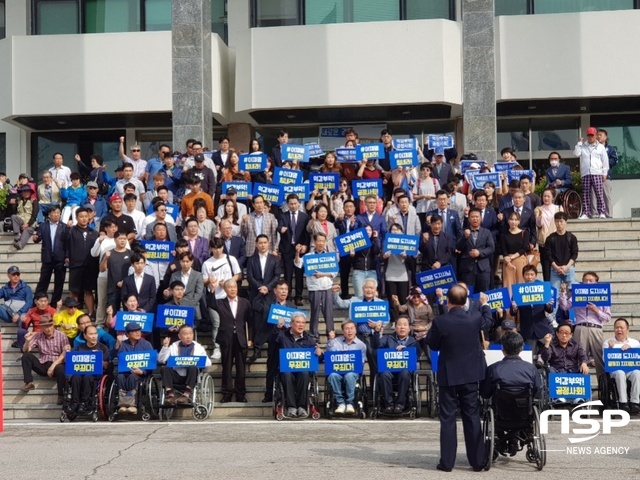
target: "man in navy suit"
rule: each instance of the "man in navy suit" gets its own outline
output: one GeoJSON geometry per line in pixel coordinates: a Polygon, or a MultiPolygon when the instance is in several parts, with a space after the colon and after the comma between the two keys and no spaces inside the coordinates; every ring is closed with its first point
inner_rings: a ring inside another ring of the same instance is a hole
{"type": "Polygon", "coordinates": [[[221,220],[219,228],[221,237],[224,242],[224,253],[234,257],[238,262],[240,268],[244,268],[247,260],[246,255],[245,243],[243,238],[239,236],[232,236],[232,225],[230,221],[226,220],[221,220]]]}
{"type": "MultiPolygon", "coordinates": [[[[497,214],[494,208],[489,206],[487,196],[484,190],[478,190],[473,194],[474,202],[474,206],[481,210],[481,227],[485,228],[491,232],[495,247],[494,258],[491,263],[491,288],[494,288],[494,281],[496,274],[496,270],[498,263],[498,258],[499,254],[498,249],[498,236],[502,227],[501,223],[498,219],[497,214]]],[[[469,229],[468,214],[466,215],[463,227],[465,229],[469,229]]]]}
{"type": "MultiPolygon", "coordinates": [[[[462,236],[462,230],[460,221],[460,217],[457,211],[449,208],[449,195],[446,191],[441,189],[436,194],[436,203],[438,208],[429,212],[427,216],[438,214],[442,219],[444,233],[455,242],[462,236]]],[[[423,232],[429,232],[429,225],[425,225],[423,228],[423,232]]]]}
{"type": "Polygon", "coordinates": [[[424,232],[420,245],[420,250],[422,254],[422,270],[428,270],[437,269],[445,266],[451,264],[455,247],[453,241],[442,231],[442,219],[439,215],[435,214],[430,216],[430,233],[424,232]]]}
{"type": "Polygon", "coordinates": [[[133,253],[130,259],[133,269],[133,273],[124,278],[121,290],[121,298],[125,301],[132,294],[137,296],[139,308],[151,313],[155,312],[157,291],[154,277],[144,272],[146,261],[144,256],[137,253],[133,253]]]}
{"type": "MultiPolygon", "coordinates": [[[[459,403],[462,418],[467,458],[474,471],[481,471],[485,464],[485,452],[479,410],[478,384],[485,378],[486,364],[481,343],[480,332],[490,327],[490,323],[477,313],[465,311],[464,307],[467,300],[467,292],[461,285],[453,285],[447,293],[448,313],[435,318],[426,338],[427,343],[432,350],[439,351],[437,379],[439,390],[440,408],[439,412],[441,428],[440,437],[441,454],[437,469],[443,471],[450,471],[454,468],[457,448],[456,417],[457,408],[459,403]]],[[[482,293],[480,298],[484,309],[489,298],[482,293]]]]}
{"type": "Polygon", "coordinates": [[[61,213],[60,206],[56,205],[52,205],[49,210],[48,219],[39,225],[33,237],[34,244],[42,241],[41,260],[41,270],[35,293],[42,293],[46,294],[51,280],[52,272],[55,276],[54,283],[54,290],[51,299],[52,304],[56,305],[59,300],[61,300],[66,275],[65,258],[68,257],[62,240],[63,232],[68,228],[60,221],[61,213]]]}
{"type": "Polygon", "coordinates": [[[282,167],[282,157],[281,153],[282,145],[288,143],[288,133],[286,129],[281,129],[278,133],[277,137],[278,145],[274,146],[272,150],[272,155],[273,163],[274,167],[282,167]]]}
{"type": "Polygon", "coordinates": [[[480,210],[474,207],[469,211],[469,229],[465,229],[463,236],[459,239],[456,245],[456,250],[460,252],[459,256],[458,271],[460,280],[474,287],[474,292],[483,292],[490,289],[490,284],[491,266],[495,249],[495,245],[491,233],[487,229],[480,227],[481,219],[481,214],[480,210]]]}
{"type": "Polygon", "coordinates": [[[384,243],[384,238],[387,232],[386,222],[384,216],[376,212],[378,198],[373,195],[369,195],[364,199],[366,207],[365,213],[358,215],[357,220],[361,227],[370,224],[373,230],[377,231],[379,240],[381,245],[384,243]]]}
{"type": "Polygon", "coordinates": [[[453,181],[453,170],[450,164],[445,162],[445,151],[443,147],[439,147],[435,149],[435,164],[433,168],[435,178],[439,181],[440,185],[442,186],[453,181]]]}
{"type": "MultiPolygon", "coordinates": [[[[362,227],[358,218],[355,214],[355,202],[352,200],[346,200],[343,204],[344,214],[341,219],[340,216],[335,222],[335,227],[339,236],[362,227]]],[[[343,299],[350,298],[349,293],[349,284],[351,271],[353,264],[353,257],[346,255],[339,259],[340,275],[341,295],[343,299]]]]}
{"type": "Polygon", "coordinates": [[[546,174],[547,184],[549,187],[554,186],[557,191],[563,192],[572,187],[572,178],[570,168],[561,162],[561,157],[559,153],[554,151],[549,154],[548,159],[550,163],[550,168],[546,170],[546,174]]]}
{"type": "Polygon", "coordinates": [[[299,198],[296,194],[292,193],[287,196],[288,212],[283,212],[278,219],[278,223],[277,230],[280,234],[280,241],[278,249],[281,256],[284,269],[284,278],[293,288],[293,299],[297,305],[302,305],[302,299],[304,271],[300,268],[294,267],[294,259],[296,255],[296,249],[300,249],[300,255],[304,255],[308,248],[310,240],[309,235],[306,228],[309,221],[309,217],[306,213],[299,211],[300,204],[299,198]],[[295,274],[295,286],[292,282],[295,274]]]}
{"type": "Polygon", "coordinates": [[[533,250],[537,244],[535,215],[532,209],[527,207],[525,203],[525,196],[523,191],[518,189],[513,194],[513,206],[505,210],[504,213],[502,232],[509,232],[508,219],[513,212],[520,214],[520,220],[519,227],[524,231],[526,236],[528,236],[529,250],[533,250]]]}

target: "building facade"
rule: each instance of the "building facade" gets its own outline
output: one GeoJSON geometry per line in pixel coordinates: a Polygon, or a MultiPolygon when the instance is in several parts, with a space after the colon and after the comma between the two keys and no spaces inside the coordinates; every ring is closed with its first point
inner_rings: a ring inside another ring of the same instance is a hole
{"type": "MultiPolygon", "coordinates": [[[[268,151],[274,145],[277,129],[285,126],[295,142],[318,141],[332,147],[332,127],[354,126],[369,137],[385,125],[398,137],[418,137],[421,141],[430,133],[454,134],[460,152],[479,150],[486,159],[503,147],[513,147],[520,161],[543,170],[549,151],[558,150],[569,164],[577,165],[570,152],[589,124],[609,130],[610,143],[617,147],[621,161],[614,171],[615,217],[630,216],[640,175],[640,73],[637,46],[640,42],[640,2],[636,0],[311,0],[211,0],[211,95],[212,139],[228,132],[235,147],[246,151],[251,138],[259,137],[268,151]]],[[[128,143],[138,142],[151,157],[159,143],[172,143],[172,112],[175,87],[190,82],[191,70],[177,67],[172,54],[172,0],[0,0],[0,115],[0,167],[13,181],[23,171],[39,177],[57,150],[65,154],[65,163],[74,169],[74,154],[101,153],[112,170],[117,161],[118,137],[125,135],[128,143]]]]}

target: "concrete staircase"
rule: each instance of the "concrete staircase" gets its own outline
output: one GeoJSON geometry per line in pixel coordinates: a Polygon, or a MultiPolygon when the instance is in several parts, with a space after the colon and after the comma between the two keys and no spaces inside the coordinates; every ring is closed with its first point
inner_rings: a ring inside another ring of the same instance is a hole
{"type": "MultiPolygon", "coordinates": [[[[640,273],[640,220],[625,219],[621,220],[610,220],[570,221],[569,230],[579,238],[580,252],[576,268],[578,280],[585,271],[597,271],[602,282],[611,282],[614,294],[613,318],[623,316],[631,322],[632,336],[640,338],[640,300],[638,296],[640,273]]],[[[59,418],[60,408],[55,405],[57,394],[53,380],[35,376],[36,389],[24,395],[18,389],[23,385],[21,365],[18,361],[20,354],[10,346],[16,338],[16,326],[2,323],[3,376],[5,419],[26,419],[59,418]]],[[[219,404],[220,394],[216,393],[213,418],[266,417],[271,416],[271,405],[260,403],[264,393],[266,360],[262,357],[254,364],[247,367],[248,404],[233,403],[219,404]]],[[[16,251],[11,247],[12,235],[0,234],[0,277],[10,265],[18,265],[23,272],[22,278],[34,287],[37,282],[40,270],[40,246],[29,244],[23,251],[16,251]]],[[[210,367],[217,393],[220,389],[221,366],[218,360],[210,367]]],[[[211,336],[201,335],[198,339],[211,352],[211,336]]],[[[347,316],[347,310],[335,310],[336,325],[347,316]]],[[[421,368],[421,385],[425,384],[426,367],[423,356],[421,368]]],[[[319,378],[322,392],[324,385],[324,377],[320,373],[319,378]]],[[[181,416],[190,417],[190,411],[183,411],[181,416]]],[[[611,324],[604,330],[612,332],[611,324]]],[[[327,342],[323,336],[321,343],[327,342]]],[[[422,399],[426,402],[426,392],[422,399]]]]}

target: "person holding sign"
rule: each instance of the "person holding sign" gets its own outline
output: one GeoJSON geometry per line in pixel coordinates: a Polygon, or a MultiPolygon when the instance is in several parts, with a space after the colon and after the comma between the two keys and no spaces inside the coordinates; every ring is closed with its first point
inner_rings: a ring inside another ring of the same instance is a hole
{"type": "Polygon", "coordinates": [[[220,182],[229,182],[237,180],[237,176],[241,176],[243,181],[250,182],[251,180],[251,176],[249,172],[240,171],[239,167],[239,157],[237,151],[233,149],[229,149],[229,154],[226,168],[223,168],[222,170],[220,182]]]}
{"type": "MultiPolygon", "coordinates": [[[[604,374],[603,349],[602,347],[604,342],[603,326],[611,320],[611,309],[607,306],[597,306],[592,303],[588,303],[586,307],[573,307],[573,299],[567,295],[567,284],[560,284],[560,290],[558,300],[558,305],[560,309],[567,310],[573,309],[575,316],[575,339],[582,347],[587,354],[594,360],[597,374],[604,374]]],[[[596,284],[599,280],[598,274],[592,271],[583,273],[582,284],[596,284]]]]}
{"type": "Polygon", "coordinates": [[[280,242],[278,247],[278,251],[281,256],[284,273],[284,278],[292,285],[294,300],[298,303],[302,302],[303,282],[304,272],[299,268],[295,267],[294,259],[299,250],[301,255],[305,254],[309,246],[310,238],[306,228],[309,221],[309,217],[306,213],[299,211],[300,204],[299,197],[295,194],[289,194],[287,197],[287,204],[289,211],[280,215],[277,228],[280,235],[280,242]],[[293,281],[295,275],[295,285],[293,281]]]}
{"type": "MultiPolygon", "coordinates": [[[[308,417],[307,407],[308,399],[308,392],[310,377],[308,372],[285,373],[280,373],[282,384],[284,391],[284,405],[286,409],[288,418],[304,418],[308,417]]],[[[316,346],[317,340],[305,331],[307,318],[303,313],[295,313],[291,315],[290,324],[290,328],[284,328],[284,319],[280,320],[273,334],[272,338],[278,349],[315,348],[315,355],[320,356],[323,352],[316,346]]]]}
{"type": "MultiPolygon", "coordinates": [[[[383,263],[382,270],[383,268],[386,284],[386,293],[388,298],[394,297],[407,298],[411,279],[410,275],[411,271],[411,266],[409,260],[411,260],[404,251],[400,254],[394,253],[387,251],[382,254],[383,263]]],[[[389,228],[389,233],[394,234],[402,234],[403,230],[401,225],[397,223],[393,223],[389,228]]],[[[392,313],[393,320],[397,315],[395,309],[392,313]]]]}
{"type": "MultiPolygon", "coordinates": [[[[204,292],[204,283],[202,273],[196,271],[192,268],[194,263],[194,255],[190,252],[186,252],[179,255],[181,270],[172,273],[170,279],[170,283],[180,280],[185,286],[185,293],[181,303],[187,306],[191,306],[195,308],[196,321],[200,321],[202,317],[200,310],[200,300],[204,292]]],[[[171,299],[173,293],[168,289],[164,289],[163,294],[165,300],[171,299]]]]}
{"type": "MultiPolygon", "coordinates": [[[[358,218],[355,214],[356,209],[354,200],[346,200],[343,204],[343,214],[336,219],[335,226],[339,235],[342,235],[362,227],[358,218]]],[[[343,298],[349,296],[349,283],[351,271],[353,264],[353,259],[350,255],[340,257],[339,263],[340,269],[340,276],[341,294],[343,298]]]]}
{"type": "MultiPolygon", "coordinates": [[[[192,392],[196,385],[199,371],[198,367],[193,365],[184,368],[163,366],[161,367],[162,385],[166,392],[165,399],[165,404],[169,406],[173,406],[177,403],[179,404],[188,403],[193,400],[192,396],[192,392]],[[182,385],[186,387],[184,393],[176,399],[174,385],[182,385]]],[[[169,357],[205,357],[205,367],[211,366],[211,362],[203,346],[194,340],[194,332],[193,327],[184,324],[179,327],[178,334],[179,340],[173,343],[168,336],[164,338],[162,347],[157,358],[159,363],[166,363],[169,357]]]]}
{"type": "MultiPolygon", "coordinates": [[[[102,377],[99,375],[72,375],[70,379],[71,389],[71,396],[70,413],[82,415],[90,412],[95,409],[95,405],[92,405],[96,390],[95,382],[102,377]]],[[[94,352],[99,351],[102,353],[103,365],[103,371],[106,371],[109,365],[109,351],[106,345],[98,341],[99,332],[96,326],[89,323],[84,329],[83,336],[85,341],[76,345],[73,351],[84,352],[94,352]]],[[[91,322],[87,315],[86,318],[91,322]]]]}
{"type": "MultiPolygon", "coordinates": [[[[333,223],[330,222],[328,218],[329,214],[329,210],[327,204],[321,203],[315,207],[314,211],[311,215],[311,219],[307,225],[307,232],[311,235],[312,239],[316,233],[324,233],[326,240],[325,248],[330,252],[336,252],[335,240],[334,240],[337,235],[336,229],[333,223]]],[[[313,240],[311,243],[311,248],[313,248],[314,242],[313,240]]]]}
{"type": "MultiPolygon", "coordinates": [[[[143,380],[145,372],[138,368],[134,368],[127,372],[119,372],[116,377],[116,384],[118,388],[118,413],[122,414],[124,413],[137,414],[137,390],[139,385],[143,380]]],[[[151,343],[142,338],[141,326],[135,322],[131,322],[126,325],[125,330],[126,340],[119,334],[115,347],[120,355],[130,352],[145,351],[153,350],[151,343]]]]}
{"type": "Polygon", "coordinates": [[[414,201],[416,201],[416,211],[420,220],[421,224],[425,224],[429,205],[436,197],[436,192],[441,189],[439,180],[432,177],[432,172],[430,164],[425,162],[420,167],[420,175],[415,184],[412,191],[414,201]]]}
{"type": "MultiPolygon", "coordinates": [[[[396,414],[400,414],[405,410],[408,392],[411,385],[411,373],[408,369],[397,372],[386,371],[378,374],[380,381],[380,390],[385,402],[384,413],[388,414],[392,413],[396,414]],[[394,405],[393,386],[394,380],[397,384],[397,400],[394,405]]],[[[388,335],[382,335],[383,326],[382,322],[377,322],[374,333],[371,338],[371,344],[374,349],[380,349],[392,348],[399,351],[405,348],[414,348],[419,349],[419,345],[413,337],[409,336],[410,330],[410,319],[405,316],[399,316],[395,323],[395,333],[388,335]]]]}
{"type": "MultiPolygon", "coordinates": [[[[640,369],[629,371],[617,370],[609,373],[611,377],[615,381],[618,394],[619,408],[627,411],[636,416],[640,411],[640,369]],[[629,393],[627,389],[627,381],[632,385],[629,393]]],[[[629,329],[629,322],[624,318],[617,318],[614,324],[614,337],[605,341],[603,345],[604,349],[615,349],[623,351],[633,348],[636,349],[640,348],[640,341],[628,337],[629,329]]]]}
{"type": "MultiPolygon", "coordinates": [[[[355,414],[356,411],[354,407],[356,386],[360,376],[360,374],[352,372],[345,373],[344,375],[334,372],[329,375],[327,379],[332,388],[337,407],[334,412],[337,414],[355,414]]],[[[366,345],[356,337],[357,329],[355,322],[348,320],[343,322],[341,328],[344,336],[336,338],[334,330],[328,333],[328,340],[326,347],[326,352],[339,351],[351,351],[356,350],[360,351],[363,365],[365,364],[367,350],[366,345]]]]}

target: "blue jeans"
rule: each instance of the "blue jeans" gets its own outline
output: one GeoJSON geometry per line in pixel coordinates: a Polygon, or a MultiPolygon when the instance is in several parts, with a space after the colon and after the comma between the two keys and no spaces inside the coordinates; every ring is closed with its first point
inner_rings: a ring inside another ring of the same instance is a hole
{"type": "MultiPolygon", "coordinates": [[[[567,284],[567,287],[570,288],[573,283],[576,283],[575,271],[575,267],[573,266],[568,269],[566,274],[562,275],[557,273],[553,267],[551,269],[550,276],[550,280],[551,286],[557,290],[558,296],[560,292],[560,285],[563,283],[567,284]]],[[[556,301],[556,306],[554,309],[554,318],[557,311],[558,305],[556,301]]]]}
{"type": "Polygon", "coordinates": [[[1,320],[7,323],[12,323],[13,321],[13,317],[14,313],[10,313],[5,305],[0,305],[0,320],[1,320]]]}
{"type": "Polygon", "coordinates": [[[362,297],[363,293],[363,286],[366,279],[372,279],[378,281],[378,277],[375,270],[353,270],[353,277],[352,279],[354,291],[354,296],[362,297]]]}
{"type": "Polygon", "coordinates": [[[329,375],[328,380],[333,390],[333,394],[338,405],[345,404],[349,404],[353,405],[355,400],[355,389],[360,375],[356,373],[349,373],[342,375],[335,373],[329,375]],[[343,384],[344,384],[346,395],[346,401],[343,392],[343,384]]]}

